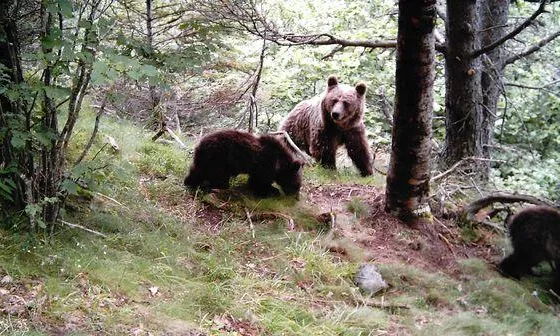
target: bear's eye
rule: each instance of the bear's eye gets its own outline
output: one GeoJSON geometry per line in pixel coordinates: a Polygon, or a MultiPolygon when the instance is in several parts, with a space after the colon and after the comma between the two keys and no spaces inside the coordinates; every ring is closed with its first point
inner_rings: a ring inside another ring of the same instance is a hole
{"type": "Polygon", "coordinates": [[[335,99],[332,99],[332,104],[336,104],[339,100],[337,98],[333,98],[335,99]]]}
{"type": "Polygon", "coordinates": [[[349,105],[350,104],[346,101],[344,101],[343,104],[345,109],[348,109],[349,105]]]}

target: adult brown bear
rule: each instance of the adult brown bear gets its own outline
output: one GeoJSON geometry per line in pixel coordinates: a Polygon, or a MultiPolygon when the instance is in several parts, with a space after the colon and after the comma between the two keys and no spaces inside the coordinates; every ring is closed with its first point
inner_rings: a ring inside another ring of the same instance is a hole
{"type": "Polygon", "coordinates": [[[248,184],[255,194],[262,197],[278,194],[280,192],[271,184],[275,181],[286,195],[298,195],[302,181],[302,167],[304,162],[296,158],[291,150],[287,148],[283,141],[271,135],[255,136],[246,132],[234,130],[220,130],[203,137],[194,149],[194,160],[184,181],[185,185],[191,187],[214,188],[223,189],[228,188],[230,178],[246,172],[249,176],[248,184]]]}
{"type": "Polygon", "coordinates": [[[326,90],[321,94],[312,98],[298,103],[280,124],[280,130],[286,131],[297,145],[313,157],[324,167],[336,169],[336,151],[340,146],[345,145],[349,156],[363,177],[372,174],[372,158],[367,140],[363,118],[365,107],[366,84],[361,82],[354,87],[339,83],[336,76],[332,75],[328,77],[326,90]]]}
{"type": "Polygon", "coordinates": [[[531,268],[542,261],[552,261],[556,266],[554,270],[552,288],[556,293],[560,295],[560,211],[550,207],[544,206],[535,206],[523,210],[512,217],[508,224],[511,241],[513,248],[513,253],[507,257],[499,264],[499,268],[502,273],[508,276],[518,279],[523,275],[531,273],[531,268]]]}

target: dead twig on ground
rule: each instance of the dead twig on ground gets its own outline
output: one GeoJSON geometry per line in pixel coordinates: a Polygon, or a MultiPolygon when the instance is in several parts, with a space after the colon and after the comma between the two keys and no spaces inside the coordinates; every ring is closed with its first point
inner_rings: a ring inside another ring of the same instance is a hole
{"type": "Polygon", "coordinates": [[[286,221],[288,229],[288,231],[293,231],[295,228],[295,224],[293,219],[287,215],[280,213],[270,212],[266,212],[264,213],[259,213],[253,214],[249,217],[253,220],[266,220],[282,218],[286,221]]]}
{"type": "Polygon", "coordinates": [[[357,302],[357,303],[362,304],[366,306],[383,309],[393,310],[394,309],[410,309],[410,306],[409,306],[405,304],[394,304],[382,302],[379,302],[371,300],[363,300],[362,302],[358,301],[357,302]]]}
{"type": "Polygon", "coordinates": [[[253,223],[251,217],[251,215],[248,209],[246,208],[244,209],[248,220],[250,229],[251,229],[252,237],[254,240],[255,236],[255,231],[253,223]]]}
{"type": "Polygon", "coordinates": [[[165,126],[164,126],[152,137],[152,141],[158,140],[157,139],[167,132],[180,146],[182,149],[186,149],[186,146],[182,141],[169,127],[165,126]]]}
{"type": "Polygon", "coordinates": [[[447,246],[450,251],[453,255],[455,258],[456,256],[456,254],[452,247],[452,246],[448,239],[440,233],[438,233],[438,237],[440,237],[444,242],[447,246]]]}
{"type": "Polygon", "coordinates": [[[94,192],[94,194],[95,194],[102,197],[107,199],[127,209],[129,209],[126,206],[113,198],[110,197],[99,192],[94,192]]]}
{"type": "Polygon", "coordinates": [[[102,237],[105,238],[108,236],[102,233],[85,227],[81,225],[71,223],[63,220],[58,220],[63,224],[68,226],[71,228],[77,228],[91,233],[102,237]]]}

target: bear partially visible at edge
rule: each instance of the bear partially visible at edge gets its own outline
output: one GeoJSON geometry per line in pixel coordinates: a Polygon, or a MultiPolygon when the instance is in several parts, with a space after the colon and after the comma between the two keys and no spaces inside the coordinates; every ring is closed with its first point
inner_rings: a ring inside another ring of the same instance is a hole
{"type": "Polygon", "coordinates": [[[505,275],[518,279],[524,275],[532,273],[532,267],[543,261],[553,262],[555,265],[553,272],[553,282],[551,287],[556,293],[560,295],[560,211],[551,207],[543,206],[534,206],[522,210],[511,218],[508,224],[509,233],[513,249],[513,253],[505,258],[498,266],[500,271],[505,275]]]}
{"type": "Polygon", "coordinates": [[[299,147],[316,159],[323,167],[336,169],[336,151],[340,146],[345,145],[347,153],[362,176],[372,175],[372,158],[367,140],[363,119],[365,108],[366,83],[360,82],[354,87],[339,83],[336,76],[332,75],[328,77],[326,90],[321,94],[310,99],[303,101],[296,105],[280,124],[280,130],[287,132],[295,143],[299,147]]]}
{"type": "Polygon", "coordinates": [[[302,181],[302,167],[304,162],[295,157],[282,141],[271,135],[255,136],[247,132],[232,130],[221,130],[209,134],[203,137],[196,146],[194,152],[194,160],[184,181],[185,185],[191,187],[200,187],[206,189],[228,189],[230,178],[245,173],[249,175],[248,185],[256,195],[261,197],[275,195],[279,193],[277,189],[272,186],[273,181],[277,183],[286,195],[298,195],[302,181]]]}

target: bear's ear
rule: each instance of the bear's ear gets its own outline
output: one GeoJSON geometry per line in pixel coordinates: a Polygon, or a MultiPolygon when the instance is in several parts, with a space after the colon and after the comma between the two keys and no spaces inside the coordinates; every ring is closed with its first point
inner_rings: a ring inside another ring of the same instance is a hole
{"type": "Polygon", "coordinates": [[[327,81],[328,89],[330,89],[335,86],[338,85],[338,80],[336,76],[334,75],[330,75],[327,81]]]}
{"type": "Polygon", "coordinates": [[[361,82],[359,82],[356,86],[355,88],[359,96],[363,96],[366,92],[367,87],[365,83],[361,82]]]}

